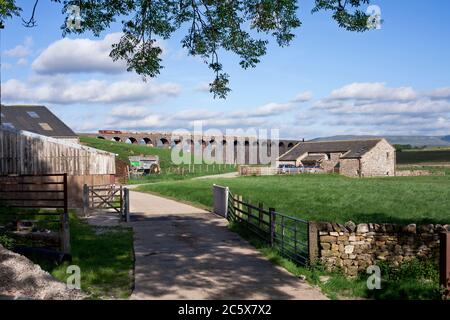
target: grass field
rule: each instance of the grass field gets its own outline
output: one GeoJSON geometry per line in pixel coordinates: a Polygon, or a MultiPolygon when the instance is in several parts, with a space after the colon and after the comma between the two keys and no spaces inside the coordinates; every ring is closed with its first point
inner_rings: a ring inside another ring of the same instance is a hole
{"type": "Polygon", "coordinates": [[[133,178],[128,181],[129,184],[151,183],[160,181],[183,180],[201,176],[225,173],[236,171],[236,167],[233,165],[215,165],[197,164],[189,166],[190,165],[175,165],[171,160],[171,149],[149,147],[144,145],[138,145],[99,139],[95,138],[81,136],[80,141],[87,146],[117,154],[119,160],[129,163],[128,156],[145,155],[155,155],[159,156],[161,169],[162,170],[161,174],[133,178]]]}
{"type": "Polygon", "coordinates": [[[450,223],[450,176],[400,177],[393,177],[356,179],[335,175],[317,175],[246,177],[229,179],[190,180],[175,182],[165,182],[142,186],[137,190],[156,193],[190,202],[204,206],[212,207],[212,185],[216,184],[230,187],[231,192],[242,196],[253,203],[263,202],[266,207],[273,207],[278,211],[288,215],[310,220],[322,221],[345,222],[351,219],[355,222],[434,223],[450,223]]]}

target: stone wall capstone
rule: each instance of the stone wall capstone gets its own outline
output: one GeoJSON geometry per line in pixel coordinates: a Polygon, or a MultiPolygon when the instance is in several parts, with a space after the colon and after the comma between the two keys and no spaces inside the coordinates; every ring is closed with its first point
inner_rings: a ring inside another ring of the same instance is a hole
{"type": "Polygon", "coordinates": [[[360,272],[364,272],[368,266],[376,264],[381,261],[385,261],[396,267],[414,258],[439,259],[439,232],[450,231],[450,225],[429,224],[417,226],[416,224],[403,225],[386,223],[382,224],[372,223],[356,224],[350,221],[344,224],[321,222],[312,222],[317,230],[318,254],[317,260],[326,267],[328,271],[339,269],[349,276],[355,276],[360,272]]]}

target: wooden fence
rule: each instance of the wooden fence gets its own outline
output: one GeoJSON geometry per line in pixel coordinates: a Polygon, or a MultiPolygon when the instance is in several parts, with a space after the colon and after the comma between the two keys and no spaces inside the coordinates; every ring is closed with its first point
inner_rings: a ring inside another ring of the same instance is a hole
{"type": "Polygon", "coordinates": [[[4,209],[0,215],[1,220],[6,225],[14,226],[15,230],[10,230],[6,229],[9,234],[16,238],[25,239],[33,245],[37,243],[59,243],[58,248],[63,254],[70,254],[70,238],[68,208],[67,174],[46,175],[38,175],[0,176],[0,203],[4,209]],[[58,233],[50,232],[51,226],[57,224],[58,233]],[[43,216],[45,219],[38,218],[43,216]]]}
{"type": "Polygon", "coordinates": [[[122,220],[128,223],[129,219],[129,207],[130,203],[129,198],[129,189],[122,186],[111,185],[95,186],[89,186],[85,184],[83,188],[83,212],[86,217],[89,211],[106,211],[119,213],[122,220]]]}
{"type": "Polygon", "coordinates": [[[15,174],[59,174],[66,173],[71,176],[104,175],[115,174],[115,155],[107,152],[91,148],[77,144],[35,134],[26,131],[22,131],[1,127],[0,130],[0,175],[15,174]]]}

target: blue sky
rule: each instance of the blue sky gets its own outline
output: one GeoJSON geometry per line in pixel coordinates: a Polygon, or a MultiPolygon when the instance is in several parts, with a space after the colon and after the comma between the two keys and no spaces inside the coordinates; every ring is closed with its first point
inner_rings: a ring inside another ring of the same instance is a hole
{"type": "MultiPolygon", "coordinates": [[[[99,129],[149,130],[168,131],[178,128],[191,129],[193,120],[202,120],[205,126],[219,129],[232,128],[279,128],[281,136],[296,139],[341,134],[446,135],[450,133],[450,2],[442,0],[426,1],[396,0],[372,1],[380,7],[384,23],[381,29],[363,33],[352,33],[339,28],[326,12],[311,14],[313,0],[300,1],[299,15],[303,24],[296,32],[297,37],[289,48],[278,48],[272,40],[267,54],[255,69],[242,71],[235,56],[225,53],[221,58],[226,71],[230,74],[232,91],[226,100],[215,100],[204,88],[212,79],[212,72],[198,59],[187,56],[180,44],[181,32],[176,33],[172,39],[162,42],[164,68],[159,77],[146,83],[131,73],[126,72],[122,64],[112,63],[107,56],[110,44],[120,36],[120,25],[115,25],[98,39],[89,34],[62,39],[60,27],[63,19],[59,5],[41,0],[37,12],[38,26],[32,29],[23,27],[18,19],[7,22],[1,41],[3,103],[45,104],[77,131],[95,131],[99,129]]],[[[24,17],[30,14],[32,1],[17,1],[24,6],[24,17]]]]}

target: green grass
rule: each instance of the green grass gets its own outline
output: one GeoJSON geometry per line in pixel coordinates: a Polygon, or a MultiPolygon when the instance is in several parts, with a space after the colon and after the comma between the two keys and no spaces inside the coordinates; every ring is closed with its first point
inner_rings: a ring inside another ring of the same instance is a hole
{"type": "MultiPolygon", "coordinates": [[[[128,298],[131,293],[133,261],[133,236],[131,228],[111,227],[98,229],[89,225],[72,214],[70,218],[71,236],[71,243],[73,260],[70,264],[79,266],[81,270],[81,284],[82,290],[89,294],[91,298],[95,299],[104,298],[128,298]]],[[[57,266],[43,265],[43,267],[56,278],[64,282],[66,281],[67,277],[66,271],[68,263],[57,266]]]]}
{"type": "Polygon", "coordinates": [[[139,191],[157,193],[212,208],[212,185],[216,184],[230,187],[232,193],[242,195],[245,200],[255,203],[262,202],[267,207],[273,207],[279,212],[305,219],[319,221],[345,222],[349,220],[356,222],[435,223],[450,223],[450,176],[402,177],[367,178],[358,179],[345,177],[337,175],[312,175],[245,177],[225,179],[192,180],[173,182],[164,182],[138,187],[139,191]]]}
{"type": "Polygon", "coordinates": [[[283,257],[275,250],[269,247],[242,226],[237,223],[230,223],[230,229],[239,234],[248,241],[273,263],[282,267],[297,277],[304,276],[309,283],[320,287],[323,293],[331,299],[375,299],[379,300],[418,299],[430,299],[439,300],[441,296],[439,285],[439,271],[438,266],[431,262],[413,260],[410,262],[403,264],[401,268],[396,269],[384,264],[380,264],[381,272],[381,289],[377,290],[369,290],[367,287],[367,274],[361,273],[355,278],[348,278],[338,271],[334,272],[326,272],[322,266],[318,265],[311,267],[302,267],[283,257]]]}
{"type": "Polygon", "coordinates": [[[81,136],[80,141],[87,146],[117,154],[119,160],[129,163],[129,156],[144,155],[155,155],[159,156],[161,169],[161,174],[156,174],[132,178],[126,183],[133,184],[153,183],[163,181],[167,181],[184,180],[202,176],[232,172],[236,171],[235,165],[209,165],[205,164],[187,165],[175,165],[171,159],[171,150],[166,148],[156,148],[143,145],[138,145],[99,139],[98,138],[86,137],[81,136]]]}
{"type": "Polygon", "coordinates": [[[127,163],[129,162],[128,156],[151,155],[155,155],[159,156],[161,168],[166,168],[171,166],[171,153],[170,149],[149,147],[144,145],[138,145],[112,141],[95,138],[80,136],[80,142],[90,147],[114,153],[118,155],[118,159],[127,163]]]}

